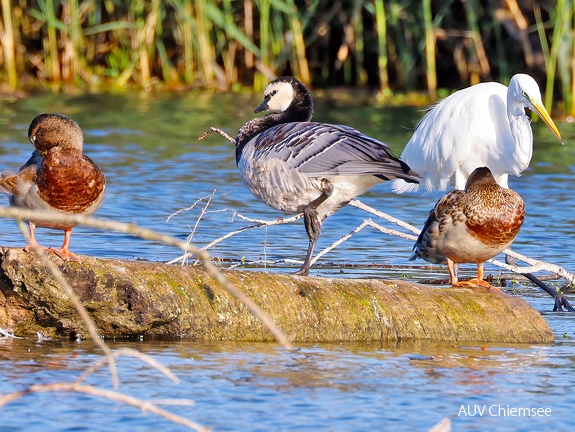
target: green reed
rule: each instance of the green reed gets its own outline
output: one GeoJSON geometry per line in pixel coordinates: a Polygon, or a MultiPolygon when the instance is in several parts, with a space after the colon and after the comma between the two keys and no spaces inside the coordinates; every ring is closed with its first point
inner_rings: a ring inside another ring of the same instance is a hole
{"type": "Polygon", "coordinates": [[[375,8],[376,26],[378,38],[378,67],[380,88],[383,93],[387,92],[389,89],[389,77],[387,69],[389,61],[387,47],[387,36],[386,15],[384,1],[382,0],[375,0],[375,8]]]}
{"type": "Polygon", "coordinates": [[[2,33],[1,39],[3,43],[2,46],[2,51],[5,64],[6,80],[11,89],[16,89],[18,85],[18,75],[16,65],[15,38],[14,34],[15,30],[13,26],[12,9],[10,0],[2,0],[2,6],[3,25],[1,29],[2,33]]]}
{"type": "Polygon", "coordinates": [[[435,97],[437,89],[436,64],[435,35],[435,29],[433,25],[432,15],[431,0],[423,0],[422,2],[425,34],[425,45],[426,73],[427,85],[430,96],[435,97]]]}
{"type": "Polygon", "coordinates": [[[296,74],[305,84],[311,84],[311,78],[308,61],[307,61],[305,41],[303,33],[303,26],[298,13],[298,10],[295,4],[294,0],[286,0],[290,7],[287,18],[290,24],[290,28],[293,39],[293,49],[289,51],[292,53],[291,60],[295,66],[296,74]]]}
{"type": "Polygon", "coordinates": [[[553,97],[557,71],[559,68],[559,77],[563,88],[567,89],[567,92],[563,91],[565,110],[571,114],[575,113],[575,108],[573,105],[573,93],[569,91],[574,79],[574,71],[573,65],[575,57],[571,56],[575,50],[573,47],[574,40],[573,35],[575,27],[574,19],[574,6],[575,2],[571,0],[558,0],[554,11],[553,24],[551,35],[551,41],[550,46],[547,40],[547,35],[540,8],[536,5],[535,12],[538,32],[542,49],[544,55],[547,74],[545,90],[545,98],[544,103],[549,111],[552,106],[553,97]]]}
{"type": "Polygon", "coordinates": [[[538,74],[540,65],[533,63],[533,52],[542,52],[545,59],[546,79],[545,96],[548,109],[554,96],[556,105],[574,113],[575,65],[575,0],[559,0],[545,3],[540,10],[537,2],[460,0],[437,2],[426,0],[144,0],[1,0],[0,51],[0,80],[13,89],[32,80],[58,85],[68,82],[79,86],[152,88],[155,84],[175,88],[189,85],[226,89],[248,85],[260,90],[275,76],[289,72],[308,84],[327,83],[364,86],[369,80],[379,82],[381,91],[427,91],[434,98],[438,87],[460,88],[481,80],[507,81],[510,75],[522,71],[538,74]],[[528,38],[535,31],[539,36],[539,44],[528,38]],[[522,19],[528,24],[514,31],[522,19]]]}

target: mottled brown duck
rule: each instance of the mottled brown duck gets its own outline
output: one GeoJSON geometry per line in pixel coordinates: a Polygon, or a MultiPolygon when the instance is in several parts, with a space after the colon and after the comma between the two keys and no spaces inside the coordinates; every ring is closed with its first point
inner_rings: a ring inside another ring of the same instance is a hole
{"type": "Polygon", "coordinates": [[[481,286],[494,289],[483,277],[484,262],[492,258],[511,245],[517,235],[524,220],[525,212],[523,199],[516,192],[498,185],[488,167],[482,167],[474,170],[469,177],[464,190],[453,190],[442,197],[431,212],[417,240],[410,260],[421,258],[432,263],[447,263],[452,286],[481,286]],[[477,277],[468,281],[458,281],[453,263],[473,263],[478,265],[477,277]]]}
{"type": "MultiPolygon", "coordinates": [[[[0,191],[8,195],[11,205],[28,209],[49,211],[69,215],[91,215],[99,208],[104,198],[106,183],[105,176],[95,163],[82,153],[83,143],[83,134],[78,124],[66,116],[55,114],[41,114],[34,119],[29,127],[28,138],[36,149],[28,161],[20,169],[18,173],[7,171],[0,173],[0,191]]],[[[53,251],[64,260],[79,261],[78,257],[68,249],[72,230],[75,225],[71,223],[42,222],[36,224],[29,221],[30,243],[24,250],[30,251],[32,244],[36,245],[35,232],[36,225],[64,231],[64,242],[60,249],[41,247],[53,251]]]]}

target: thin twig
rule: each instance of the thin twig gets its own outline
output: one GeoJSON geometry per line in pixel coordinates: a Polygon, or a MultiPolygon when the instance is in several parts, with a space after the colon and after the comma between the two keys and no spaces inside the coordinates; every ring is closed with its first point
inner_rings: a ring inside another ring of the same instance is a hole
{"type": "Polygon", "coordinates": [[[198,140],[203,140],[208,137],[211,133],[215,132],[225,138],[229,141],[233,143],[235,143],[235,139],[231,137],[231,136],[221,129],[213,127],[209,127],[211,128],[198,138],[198,140]]]}
{"type": "Polygon", "coordinates": [[[208,198],[208,200],[204,207],[203,205],[200,215],[196,219],[194,226],[191,231],[187,238],[187,243],[191,243],[201,220],[206,213],[209,206],[213,198],[216,191],[216,188],[208,198]]]}
{"type": "Polygon", "coordinates": [[[212,199],[217,189],[213,189],[215,190],[210,194],[198,199],[190,206],[186,208],[182,209],[180,209],[170,215],[166,218],[166,222],[168,222],[175,216],[183,212],[186,212],[191,210],[197,206],[198,204],[208,198],[210,202],[212,199]]]}
{"type": "Polygon", "coordinates": [[[12,334],[7,330],[0,328],[0,335],[1,335],[7,338],[21,339],[21,337],[18,337],[12,334]]]}
{"type": "MultiPolygon", "coordinates": [[[[304,215],[300,214],[289,218],[282,218],[271,220],[259,220],[247,218],[237,213],[236,217],[256,223],[254,225],[246,226],[234,231],[228,233],[214,240],[201,248],[201,250],[207,250],[219,243],[231,237],[246,231],[264,226],[268,226],[292,223],[300,218],[304,215]]],[[[192,253],[187,253],[167,262],[167,264],[173,264],[184,260],[194,254],[192,253]]]]}
{"type": "Polygon", "coordinates": [[[206,271],[225,291],[245,305],[252,314],[258,318],[261,322],[286,349],[291,349],[291,344],[287,337],[263,310],[232,283],[212,262],[209,254],[197,247],[168,235],[158,233],[152,230],[125,223],[97,219],[80,215],[68,215],[52,212],[35,211],[13,207],[0,207],[0,217],[28,220],[34,222],[69,223],[94,228],[119,232],[136,236],[146,240],[156,241],[179,248],[195,255],[201,260],[206,271]]]}
{"type": "MultiPolygon", "coordinates": [[[[176,384],[180,381],[171,371],[171,370],[162,365],[150,356],[130,348],[121,348],[111,352],[113,357],[126,356],[134,357],[148,364],[162,373],[172,380],[176,384]]],[[[88,378],[88,376],[100,368],[108,361],[108,357],[103,357],[96,362],[84,371],[82,375],[76,380],[76,384],[80,384],[88,378]]]]}
{"type": "Polygon", "coordinates": [[[418,238],[409,234],[405,234],[398,231],[386,228],[374,222],[370,219],[365,219],[359,226],[354,229],[348,234],[342,237],[321,251],[312,259],[311,263],[312,265],[324,255],[346,241],[366,227],[372,227],[385,234],[390,235],[396,236],[404,238],[411,240],[415,240],[418,238]]]}
{"type": "Polygon", "coordinates": [[[83,385],[76,383],[53,383],[51,384],[34,384],[23,390],[16,392],[5,394],[0,397],[0,407],[12,402],[28,394],[44,392],[75,392],[87,394],[126,404],[140,409],[144,412],[150,412],[166,419],[174,423],[182,425],[196,431],[206,432],[211,430],[185,418],[177,415],[158,407],[154,403],[144,401],[129,395],[88,385],[83,385]]]}

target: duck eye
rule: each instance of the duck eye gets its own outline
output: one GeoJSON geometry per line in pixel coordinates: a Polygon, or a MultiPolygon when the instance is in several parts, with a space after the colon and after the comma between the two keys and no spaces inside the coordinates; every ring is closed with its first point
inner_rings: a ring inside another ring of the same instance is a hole
{"type": "Polygon", "coordinates": [[[37,139],[36,135],[32,135],[30,139],[32,143],[35,143],[37,139]]]}

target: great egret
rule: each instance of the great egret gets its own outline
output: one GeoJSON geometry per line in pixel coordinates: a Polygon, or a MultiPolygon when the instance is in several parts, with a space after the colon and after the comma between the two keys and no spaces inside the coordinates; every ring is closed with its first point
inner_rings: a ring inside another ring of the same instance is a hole
{"type": "MultiPolygon", "coordinates": [[[[73,119],[57,114],[41,114],[32,121],[28,133],[29,140],[36,148],[31,157],[17,174],[6,170],[0,174],[0,192],[7,194],[13,206],[54,212],[71,215],[91,215],[99,208],[104,198],[106,182],[104,175],[93,161],[82,154],[83,136],[81,129],[73,119]]],[[[61,249],[49,248],[64,260],[79,261],[78,257],[69,250],[69,242],[74,224],[42,222],[37,225],[64,231],[64,241],[61,249]]],[[[30,236],[30,243],[36,245],[34,223],[29,222],[30,236]]],[[[26,252],[30,249],[30,245],[25,248],[26,252]]]]}
{"type": "MultiPolygon", "coordinates": [[[[531,160],[533,149],[533,135],[529,118],[525,112],[525,107],[535,111],[548,126],[559,140],[563,142],[561,135],[542,103],[540,91],[536,82],[530,75],[518,74],[511,78],[509,87],[493,82],[481,83],[456,92],[441,101],[423,117],[401,155],[401,159],[422,176],[419,185],[428,190],[446,190],[453,176],[456,189],[463,189],[468,176],[476,167],[488,166],[499,186],[508,188],[508,174],[519,176],[528,166],[531,160]]],[[[394,180],[392,187],[397,194],[418,190],[418,184],[409,184],[401,180],[394,180]]]]}
{"type": "Polygon", "coordinates": [[[310,122],[313,115],[313,100],[307,88],[293,77],[281,77],[271,82],[264,91],[264,100],[253,112],[274,111],[261,117],[248,121],[240,130],[236,138],[236,161],[244,183],[257,198],[274,209],[289,213],[304,213],[304,221],[309,240],[309,246],[303,265],[296,274],[308,275],[314,246],[321,231],[322,222],[354,198],[379,183],[390,179],[401,178],[409,182],[418,182],[418,176],[411,172],[409,167],[395,156],[387,145],[348,126],[310,122]]]}
{"type": "Polygon", "coordinates": [[[463,286],[478,285],[490,288],[490,284],[483,280],[483,266],[485,261],[492,258],[510,245],[517,235],[524,220],[525,210],[523,199],[516,192],[498,185],[488,167],[482,167],[474,170],[468,179],[465,190],[453,190],[442,197],[431,212],[416,242],[410,261],[420,257],[431,263],[447,263],[452,286],[463,286]],[[454,268],[454,263],[475,263],[478,267],[476,279],[463,282],[458,281],[454,268]]]}

